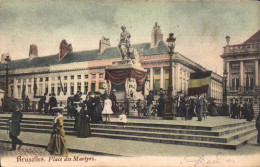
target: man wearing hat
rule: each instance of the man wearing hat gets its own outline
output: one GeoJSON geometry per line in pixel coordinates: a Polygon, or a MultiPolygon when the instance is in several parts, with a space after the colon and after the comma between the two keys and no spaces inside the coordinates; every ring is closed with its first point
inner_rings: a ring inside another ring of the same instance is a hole
{"type": "Polygon", "coordinates": [[[116,90],[114,88],[112,92],[110,95],[110,97],[109,97],[112,102],[112,109],[115,114],[117,113],[117,108],[118,104],[117,103],[117,99],[115,95],[116,90]]]}
{"type": "Polygon", "coordinates": [[[11,118],[9,120],[9,136],[12,141],[12,148],[8,151],[15,151],[16,149],[16,145],[19,144],[18,150],[19,149],[20,149],[22,145],[22,141],[19,139],[18,138],[19,134],[20,136],[20,125],[23,115],[19,108],[16,105],[15,107],[15,111],[13,111],[11,118]]]}

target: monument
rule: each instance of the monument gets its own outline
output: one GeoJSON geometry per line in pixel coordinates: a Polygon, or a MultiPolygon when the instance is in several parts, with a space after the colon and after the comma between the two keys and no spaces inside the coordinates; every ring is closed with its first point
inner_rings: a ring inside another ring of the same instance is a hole
{"type": "Polygon", "coordinates": [[[121,61],[114,61],[111,65],[106,68],[105,78],[107,81],[107,85],[108,93],[110,94],[112,90],[116,90],[115,94],[118,102],[128,101],[129,105],[126,105],[128,108],[124,110],[128,110],[130,115],[138,115],[138,113],[135,109],[135,104],[139,99],[143,100],[145,95],[143,95],[145,88],[146,72],[146,70],[142,68],[139,59],[139,54],[135,48],[131,47],[130,40],[131,36],[129,32],[126,31],[126,26],[121,26],[122,32],[120,35],[119,49],[122,59],[121,61]]]}

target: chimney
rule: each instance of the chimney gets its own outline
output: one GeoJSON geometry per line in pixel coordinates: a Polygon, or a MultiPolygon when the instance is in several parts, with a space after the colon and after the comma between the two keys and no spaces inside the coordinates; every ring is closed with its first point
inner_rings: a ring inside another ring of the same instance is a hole
{"type": "Polygon", "coordinates": [[[37,45],[32,44],[31,46],[30,44],[29,53],[29,60],[31,60],[35,57],[38,57],[38,52],[37,45]]]}
{"type": "Polygon", "coordinates": [[[67,53],[71,53],[73,51],[72,46],[70,43],[69,45],[65,39],[63,39],[60,44],[59,59],[60,60],[61,60],[65,57],[67,53]]]}
{"type": "Polygon", "coordinates": [[[160,25],[159,27],[156,21],[154,28],[153,26],[153,29],[151,35],[151,48],[153,48],[157,47],[157,46],[161,40],[162,42],[163,40],[163,34],[161,32],[160,25]]]}
{"type": "Polygon", "coordinates": [[[10,58],[10,55],[8,51],[7,53],[3,53],[1,56],[1,63],[4,64],[5,63],[5,59],[8,55],[10,58]]]}
{"type": "Polygon", "coordinates": [[[110,42],[110,38],[105,38],[107,37],[102,36],[102,38],[99,42],[99,54],[102,54],[103,53],[105,49],[109,48],[111,46],[110,42]]]}

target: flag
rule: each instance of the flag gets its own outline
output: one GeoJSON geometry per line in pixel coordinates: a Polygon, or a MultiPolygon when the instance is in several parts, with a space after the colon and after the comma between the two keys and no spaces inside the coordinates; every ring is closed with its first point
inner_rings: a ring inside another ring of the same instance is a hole
{"type": "Polygon", "coordinates": [[[190,80],[188,82],[188,96],[200,95],[201,94],[206,93],[208,92],[208,88],[210,83],[211,75],[212,72],[211,71],[208,71],[204,72],[199,72],[191,73],[190,76],[190,80]]]}

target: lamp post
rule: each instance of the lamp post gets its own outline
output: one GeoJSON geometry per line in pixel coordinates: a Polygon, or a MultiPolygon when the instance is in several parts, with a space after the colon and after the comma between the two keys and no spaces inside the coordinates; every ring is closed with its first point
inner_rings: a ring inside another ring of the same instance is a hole
{"type": "Polygon", "coordinates": [[[223,75],[223,82],[224,86],[223,91],[223,104],[226,103],[227,103],[227,78],[228,74],[225,68],[223,75]]]}
{"type": "Polygon", "coordinates": [[[3,111],[6,112],[8,111],[8,78],[9,64],[10,60],[11,62],[10,55],[6,55],[5,61],[6,69],[6,73],[5,88],[5,93],[4,98],[3,111]]]}
{"type": "Polygon", "coordinates": [[[165,119],[173,119],[173,116],[177,114],[175,113],[173,113],[173,98],[172,94],[173,90],[172,79],[172,58],[174,51],[176,38],[175,38],[173,33],[170,33],[168,38],[167,41],[169,49],[169,53],[168,51],[170,57],[169,66],[169,80],[167,96],[167,100],[165,105],[165,109],[163,117],[165,119]]]}
{"type": "Polygon", "coordinates": [[[229,44],[231,37],[229,36],[224,37],[226,38],[227,45],[229,45],[229,44]]]}

